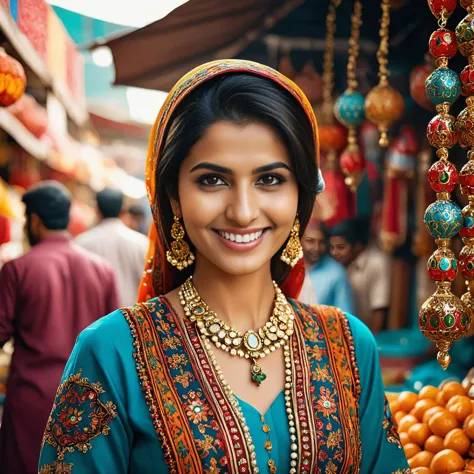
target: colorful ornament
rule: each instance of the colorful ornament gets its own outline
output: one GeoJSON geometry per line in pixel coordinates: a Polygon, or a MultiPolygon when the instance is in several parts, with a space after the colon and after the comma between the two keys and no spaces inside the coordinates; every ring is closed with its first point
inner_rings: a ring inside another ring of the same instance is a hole
{"type": "Polygon", "coordinates": [[[321,125],[319,128],[319,142],[320,148],[322,152],[328,152],[333,149],[336,153],[340,153],[344,149],[347,144],[347,129],[339,124],[335,123],[333,124],[321,125]]]}
{"type": "Polygon", "coordinates": [[[438,350],[437,360],[445,370],[452,359],[449,353],[452,344],[463,337],[465,328],[469,321],[468,313],[465,304],[451,292],[451,284],[456,275],[457,263],[453,252],[449,249],[450,241],[462,228],[463,218],[460,208],[450,200],[450,195],[460,178],[454,165],[448,161],[449,151],[455,144],[460,134],[464,133],[462,118],[456,120],[449,114],[450,106],[459,96],[461,83],[455,72],[448,68],[448,59],[454,55],[455,49],[452,43],[452,33],[445,29],[448,17],[455,8],[456,2],[451,3],[440,0],[429,0],[430,9],[439,20],[440,29],[430,37],[430,52],[435,57],[437,68],[426,80],[427,97],[436,107],[438,114],[428,123],[427,136],[431,145],[438,149],[436,154],[439,160],[429,169],[428,178],[431,187],[437,194],[437,200],[426,208],[424,219],[425,227],[434,239],[438,247],[428,261],[428,274],[437,286],[436,292],[422,305],[419,316],[419,326],[421,331],[427,338],[436,343],[438,350]]]}
{"type": "Polygon", "coordinates": [[[348,90],[337,99],[334,110],[337,120],[347,127],[359,127],[364,120],[364,97],[358,91],[350,91],[348,90]]]}
{"type": "Polygon", "coordinates": [[[467,57],[472,55],[474,51],[474,25],[473,27],[474,14],[470,13],[457,25],[456,30],[456,37],[458,45],[459,50],[463,56],[467,57]]]}
{"type": "Polygon", "coordinates": [[[387,58],[388,54],[389,38],[390,12],[390,0],[382,0],[381,4],[382,10],[382,15],[380,33],[380,45],[377,54],[377,58],[379,65],[379,84],[370,91],[367,95],[365,103],[365,113],[368,120],[377,125],[380,133],[379,146],[386,148],[389,144],[387,133],[391,124],[397,121],[403,116],[404,110],[404,98],[399,92],[389,85],[388,79],[389,71],[387,66],[388,62],[387,58]]]}
{"type": "Polygon", "coordinates": [[[426,94],[425,85],[427,78],[431,75],[435,68],[430,64],[422,64],[424,65],[417,66],[411,71],[409,80],[410,84],[410,94],[413,100],[421,107],[428,110],[435,110],[433,105],[428,98],[426,94]]]}
{"type": "MultiPolygon", "coordinates": [[[[459,135],[459,143],[462,148],[469,148],[474,146],[474,109],[473,105],[470,105],[461,111],[456,120],[455,125],[459,135]]],[[[471,104],[473,100],[473,97],[469,97],[467,100],[467,104],[471,104]]]]}
{"type": "Polygon", "coordinates": [[[450,30],[443,28],[441,28],[432,33],[429,42],[429,47],[431,55],[435,58],[445,57],[452,58],[457,53],[458,45],[457,47],[456,37],[455,33],[450,30]]]}
{"type": "Polygon", "coordinates": [[[474,95],[474,67],[469,64],[462,71],[460,75],[461,83],[462,83],[461,90],[461,94],[464,96],[469,96],[474,95]]]}
{"type": "Polygon", "coordinates": [[[8,107],[17,101],[24,93],[26,86],[26,76],[22,64],[7,54],[3,48],[0,48],[0,107],[8,107]]]}

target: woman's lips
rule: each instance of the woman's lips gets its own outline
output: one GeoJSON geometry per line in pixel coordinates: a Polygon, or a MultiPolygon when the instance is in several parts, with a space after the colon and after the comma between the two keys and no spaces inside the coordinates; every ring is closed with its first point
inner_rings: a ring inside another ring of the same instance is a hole
{"type": "Polygon", "coordinates": [[[231,234],[238,239],[242,238],[243,239],[245,235],[257,234],[261,232],[261,234],[253,240],[246,242],[241,242],[233,241],[227,238],[222,235],[216,229],[214,232],[220,241],[228,248],[234,251],[244,252],[252,250],[258,246],[263,241],[264,237],[269,229],[252,230],[253,232],[248,231],[245,234],[240,231],[238,233],[219,231],[225,233],[230,236],[231,234]]]}

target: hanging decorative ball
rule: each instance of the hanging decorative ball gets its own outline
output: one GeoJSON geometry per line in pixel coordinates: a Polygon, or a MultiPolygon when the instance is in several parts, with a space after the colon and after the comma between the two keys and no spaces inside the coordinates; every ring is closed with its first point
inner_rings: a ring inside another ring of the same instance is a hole
{"type": "Polygon", "coordinates": [[[334,109],[334,113],[339,122],[348,127],[356,127],[360,125],[364,119],[364,97],[357,91],[353,92],[348,90],[337,99],[334,109]]]}
{"type": "Polygon", "coordinates": [[[409,79],[410,87],[410,94],[413,100],[421,107],[428,110],[433,110],[433,105],[428,98],[426,92],[425,88],[425,84],[427,79],[432,73],[434,71],[434,67],[430,64],[422,64],[424,65],[417,66],[411,71],[409,79]]]}
{"type": "Polygon", "coordinates": [[[469,148],[474,146],[474,107],[468,106],[460,112],[456,120],[455,126],[459,134],[458,138],[459,144],[462,148],[469,148]]]}
{"type": "Polygon", "coordinates": [[[436,148],[451,148],[458,142],[458,132],[455,125],[455,118],[451,115],[447,113],[441,113],[432,118],[427,127],[427,132],[426,132],[429,143],[436,148]]]}
{"type": "Polygon", "coordinates": [[[366,165],[364,154],[356,147],[348,146],[342,153],[340,157],[340,167],[345,176],[345,183],[352,191],[356,191],[365,170],[365,163],[366,165]]]}
{"type": "Polygon", "coordinates": [[[429,40],[429,46],[430,52],[434,58],[438,58],[443,57],[448,58],[452,58],[456,54],[458,47],[456,40],[456,36],[454,32],[445,28],[441,28],[433,32],[429,40]]]}
{"type": "Polygon", "coordinates": [[[456,168],[450,161],[438,161],[433,164],[428,172],[428,180],[431,187],[436,193],[443,192],[451,193],[457,186],[459,178],[456,168]]]}
{"type": "Polygon", "coordinates": [[[434,281],[446,281],[453,282],[457,275],[457,263],[454,252],[445,247],[439,248],[432,254],[427,263],[427,270],[430,278],[434,281]]]}
{"type": "Polygon", "coordinates": [[[463,217],[464,215],[463,224],[461,229],[458,234],[463,238],[470,238],[474,237],[474,207],[469,203],[462,211],[463,217]]]}
{"type": "Polygon", "coordinates": [[[368,93],[365,102],[365,114],[368,120],[377,125],[381,134],[379,145],[382,147],[387,147],[389,143],[387,135],[388,128],[392,123],[397,121],[403,116],[404,110],[404,100],[402,95],[395,89],[388,84],[379,84],[368,93]]]}
{"type": "Polygon", "coordinates": [[[466,279],[470,280],[474,279],[474,247],[465,245],[462,249],[459,255],[459,266],[462,276],[466,279]]]}
{"type": "Polygon", "coordinates": [[[342,151],[347,144],[347,129],[340,124],[334,123],[336,124],[321,125],[319,128],[319,143],[321,151],[326,152],[332,149],[338,152],[342,151]]]}
{"type": "Polygon", "coordinates": [[[460,79],[462,84],[461,89],[461,95],[468,97],[474,95],[474,66],[468,64],[464,68],[460,74],[460,79]]]}
{"type": "Polygon", "coordinates": [[[441,366],[446,370],[451,360],[451,358],[448,352],[454,342],[456,342],[463,338],[469,327],[470,318],[466,312],[466,308],[462,301],[454,295],[447,289],[441,286],[450,283],[439,283],[436,291],[422,306],[419,315],[419,326],[422,333],[430,340],[435,342],[439,351],[437,359],[441,366]]]}
{"type": "Polygon", "coordinates": [[[460,95],[460,90],[461,84],[458,75],[452,70],[448,68],[438,68],[427,78],[425,86],[427,95],[430,101],[435,105],[443,103],[454,103],[460,95]]]}
{"type": "Polygon", "coordinates": [[[461,7],[467,10],[468,10],[473,7],[474,7],[474,0],[459,0],[461,7]]]}
{"type": "Polygon", "coordinates": [[[443,10],[445,10],[449,16],[455,9],[457,4],[457,0],[428,0],[428,4],[431,11],[434,16],[439,19],[443,10]]]}
{"type": "Polygon", "coordinates": [[[474,18],[474,14],[470,13],[460,21],[456,28],[456,37],[458,45],[459,50],[463,56],[469,56],[473,54],[474,50],[474,27],[473,22],[474,18]]]}
{"type": "Polygon", "coordinates": [[[440,200],[434,202],[426,209],[424,217],[424,224],[430,234],[436,239],[449,239],[453,237],[458,233],[462,226],[463,217],[460,209],[456,204],[451,201],[446,201],[440,200]]]}
{"type": "MultiPolygon", "coordinates": [[[[462,194],[468,197],[474,196],[474,161],[470,159],[462,168],[459,175],[459,181],[461,188],[462,194]]],[[[468,153],[470,157],[474,152],[472,149],[468,153]]]]}
{"type": "Polygon", "coordinates": [[[7,54],[3,48],[0,48],[0,107],[8,107],[17,101],[24,93],[26,85],[26,76],[22,64],[7,54]]]}

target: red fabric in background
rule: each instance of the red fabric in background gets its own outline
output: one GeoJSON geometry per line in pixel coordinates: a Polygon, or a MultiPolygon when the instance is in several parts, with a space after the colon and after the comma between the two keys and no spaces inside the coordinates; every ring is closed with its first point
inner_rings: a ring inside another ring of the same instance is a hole
{"type": "Polygon", "coordinates": [[[345,184],[343,174],[339,171],[324,171],[325,186],[324,194],[328,196],[332,212],[330,218],[324,220],[324,222],[327,226],[331,227],[343,220],[355,217],[356,198],[347,187],[345,184]]]}
{"type": "Polygon", "coordinates": [[[18,27],[27,37],[34,48],[42,58],[46,60],[47,52],[48,18],[48,6],[44,0],[18,0],[18,27]]]}
{"type": "Polygon", "coordinates": [[[0,245],[2,245],[9,242],[11,238],[11,228],[10,219],[2,215],[0,215],[0,245]]]}
{"type": "Polygon", "coordinates": [[[7,12],[10,12],[10,0],[0,0],[0,5],[4,7],[7,12]]]}

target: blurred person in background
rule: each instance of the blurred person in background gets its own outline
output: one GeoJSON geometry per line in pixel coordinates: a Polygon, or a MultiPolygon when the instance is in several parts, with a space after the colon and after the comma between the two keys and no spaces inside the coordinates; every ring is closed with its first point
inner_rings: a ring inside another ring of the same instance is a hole
{"type": "Polygon", "coordinates": [[[118,285],[120,306],[129,306],[136,303],[138,289],[141,279],[149,246],[148,237],[127,227],[122,219],[122,214],[124,195],[119,189],[106,188],[97,194],[97,207],[101,219],[98,225],[77,237],[77,243],[88,250],[106,259],[114,269],[118,285]]]}
{"type": "Polygon", "coordinates": [[[339,307],[342,311],[354,314],[354,305],[351,287],[344,267],[330,256],[328,251],[329,239],[329,231],[323,224],[316,220],[311,220],[306,229],[302,239],[302,243],[306,272],[306,276],[311,282],[318,304],[339,307]]]}
{"type": "Polygon", "coordinates": [[[143,233],[144,229],[145,215],[146,217],[145,211],[142,204],[138,203],[134,203],[128,207],[123,219],[126,225],[133,230],[137,232],[143,233]]]}
{"type": "Polygon", "coordinates": [[[31,251],[19,258],[6,263],[0,273],[0,347],[14,337],[14,350],[8,383],[2,424],[0,430],[0,472],[7,474],[36,474],[44,429],[63,370],[79,333],[103,315],[117,309],[118,305],[114,273],[106,262],[76,245],[68,231],[71,197],[66,187],[54,181],[46,181],[31,188],[22,198],[26,208],[26,233],[31,246],[31,251]]]}
{"type": "Polygon", "coordinates": [[[329,240],[331,257],[346,267],[355,300],[355,314],[371,328],[374,335],[384,328],[390,303],[391,293],[391,258],[374,244],[369,245],[370,219],[365,218],[345,220],[332,227],[329,240]]]}

